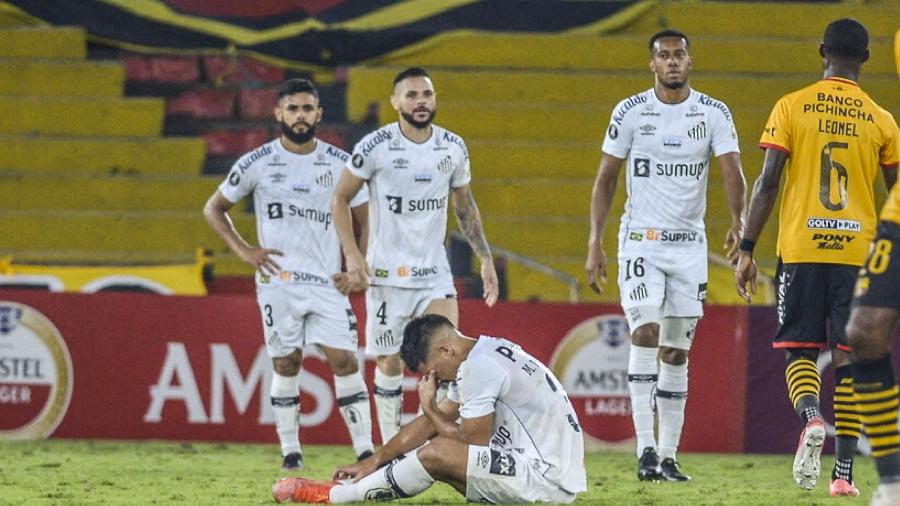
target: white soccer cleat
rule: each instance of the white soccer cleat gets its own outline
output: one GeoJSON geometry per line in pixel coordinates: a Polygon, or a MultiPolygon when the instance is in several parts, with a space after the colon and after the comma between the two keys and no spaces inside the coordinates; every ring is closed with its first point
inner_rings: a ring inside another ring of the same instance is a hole
{"type": "Polygon", "coordinates": [[[880,484],[873,495],[870,506],[900,506],[900,482],[896,483],[880,484]]]}
{"type": "Polygon", "coordinates": [[[822,448],[826,437],[826,431],[824,421],[821,417],[816,417],[809,420],[800,437],[793,465],[793,476],[795,481],[801,488],[809,490],[815,487],[820,473],[820,460],[822,448]]]}

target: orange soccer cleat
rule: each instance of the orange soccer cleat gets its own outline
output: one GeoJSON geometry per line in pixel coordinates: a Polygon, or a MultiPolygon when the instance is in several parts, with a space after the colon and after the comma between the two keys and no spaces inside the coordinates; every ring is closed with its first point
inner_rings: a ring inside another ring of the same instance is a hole
{"type": "Polygon", "coordinates": [[[316,481],[297,477],[281,478],[272,486],[273,497],[277,503],[282,503],[287,502],[317,504],[329,504],[330,490],[338,483],[330,481],[316,481]]]}
{"type": "Polygon", "coordinates": [[[829,493],[831,497],[848,496],[855,497],[860,495],[860,491],[852,482],[842,479],[835,479],[830,482],[829,489],[829,493]]]}

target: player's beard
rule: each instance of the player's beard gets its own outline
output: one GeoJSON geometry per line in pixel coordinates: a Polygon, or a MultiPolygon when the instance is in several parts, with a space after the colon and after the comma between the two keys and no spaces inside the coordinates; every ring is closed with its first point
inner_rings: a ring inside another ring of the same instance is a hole
{"type": "Polygon", "coordinates": [[[291,126],[283,122],[281,124],[283,135],[289,139],[292,142],[296,144],[304,144],[310,141],[315,135],[316,125],[310,125],[305,123],[308,127],[305,132],[298,132],[294,131],[292,126],[291,126]]]}
{"type": "Polygon", "coordinates": [[[416,120],[414,116],[415,111],[412,113],[401,112],[401,116],[410,124],[414,127],[418,129],[424,129],[428,127],[432,122],[436,114],[436,110],[431,110],[429,115],[427,119],[422,121],[416,120]]]}
{"type": "Polygon", "coordinates": [[[668,82],[666,81],[662,81],[662,85],[667,89],[676,90],[682,89],[687,83],[687,79],[679,81],[672,81],[668,82]]]}

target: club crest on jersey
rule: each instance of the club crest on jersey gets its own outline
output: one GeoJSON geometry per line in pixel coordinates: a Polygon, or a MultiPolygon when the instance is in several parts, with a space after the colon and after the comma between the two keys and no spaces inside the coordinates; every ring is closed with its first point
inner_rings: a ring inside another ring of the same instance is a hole
{"type": "Polygon", "coordinates": [[[440,172],[444,174],[448,174],[452,169],[452,157],[448,155],[439,162],[437,167],[440,172]]]}
{"type": "Polygon", "coordinates": [[[689,129],[688,134],[689,137],[695,140],[699,140],[703,139],[707,137],[707,127],[705,121],[700,122],[689,129]]]}
{"type": "Polygon", "coordinates": [[[650,160],[645,158],[635,158],[634,161],[634,170],[633,172],[635,177],[650,177],[650,160]]]}
{"type": "Polygon", "coordinates": [[[651,136],[655,135],[656,127],[650,124],[644,124],[638,129],[641,131],[641,135],[644,136],[651,136]]]}
{"type": "Polygon", "coordinates": [[[330,170],[326,172],[319,175],[315,180],[316,184],[323,187],[328,188],[334,186],[334,176],[330,170]]]}

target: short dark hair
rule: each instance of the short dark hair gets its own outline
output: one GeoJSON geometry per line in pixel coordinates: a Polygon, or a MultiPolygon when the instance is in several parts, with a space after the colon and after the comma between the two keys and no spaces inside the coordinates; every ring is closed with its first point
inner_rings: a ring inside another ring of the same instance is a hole
{"type": "Polygon", "coordinates": [[[690,42],[686,34],[678,30],[672,29],[666,29],[655,34],[650,38],[648,46],[652,55],[655,43],[658,39],[671,37],[682,38],[685,42],[686,48],[690,49],[690,42]]]}
{"type": "Polygon", "coordinates": [[[422,362],[426,360],[430,349],[430,338],[441,328],[446,326],[456,329],[449,319],[442,315],[436,314],[426,314],[412,319],[405,327],[403,333],[403,340],[400,350],[401,357],[411,371],[417,372],[422,362]]]}
{"type": "Polygon", "coordinates": [[[396,75],[393,82],[393,86],[395,86],[400,82],[405,79],[412,77],[424,77],[431,78],[428,72],[425,68],[419,67],[411,67],[402,71],[396,75]]]}
{"type": "Polygon", "coordinates": [[[308,93],[314,96],[318,101],[319,97],[318,92],[316,87],[310,80],[302,78],[293,78],[283,82],[279,90],[277,98],[279,101],[283,98],[298,93],[308,93]]]}
{"type": "Polygon", "coordinates": [[[824,33],[823,42],[826,54],[840,58],[860,59],[864,58],[868,48],[869,38],[867,29],[859,21],[849,18],[843,18],[832,22],[826,28],[824,33]]]}

